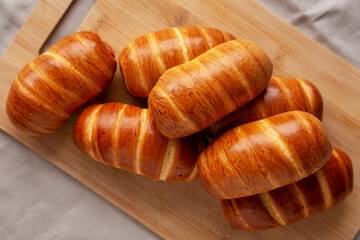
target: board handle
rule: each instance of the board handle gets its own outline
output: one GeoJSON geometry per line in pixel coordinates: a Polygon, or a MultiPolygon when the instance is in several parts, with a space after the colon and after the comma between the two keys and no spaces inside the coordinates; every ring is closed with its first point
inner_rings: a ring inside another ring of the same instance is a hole
{"type": "Polygon", "coordinates": [[[23,55],[25,55],[34,57],[38,55],[41,48],[45,42],[57,25],[73,1],[74,0],[59,0],[55,1],[49,0],[40,0],[30,15],[17,34],[7,50],[8,51],[13,48],[17,48],[15,50],[28,53],[23,55]],[[18,43],[27,42],[27,46],[23,46],[18,43]]]}

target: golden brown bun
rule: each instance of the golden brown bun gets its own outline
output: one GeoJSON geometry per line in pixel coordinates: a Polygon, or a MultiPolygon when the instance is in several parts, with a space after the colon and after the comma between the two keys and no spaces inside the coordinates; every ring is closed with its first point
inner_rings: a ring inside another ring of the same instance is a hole
{"type": "Polygon", "coordinates": [[[264,119],[242,125],[228,131],[210,145],[199,155],[198,162],[200,179],[205,189],[213,196],[220,199],[230,199],[248,196],[272,190],[297,181],[308,176],[321,168],[330,157],[332,148],[325,131],[319,119],[309,113],[298,111],[293,111],[280,114],[264,119]]]}
{"type": "Polygon", "coordinates": [[[232,35],[214,28],[210,28],[193,26],[177,27],[150,33],[137,38],[124,48],[119,58],[119,62],[128,91],[133,95],[139,97],[148,97],[149,93],[163,73],[170,68],[189,61],[213,47],[227,41],[235,39],[232,35]]]}
{"type": "Polygon", "coordinates": [[[97,34],[92,32],[79,32],[65,37],[60,40],[47,51],[26,65],[19,73],[13,83],[9,92],[6,104],[6,108],[9,118],[14,125],[21,130],[31,135],[37,136],[48,134],[60,128],[71,115],[79,108],[105,90],[112,81],[116,66],[115,56],[110,46],[103,42],[97,34]]]}
{"type": "Polygon", "coordinates": [[[273,190],[269,192],[242,198],[226,200],[220,200],[225,217],[230,224],[235,227],[242,230],[253,230],[273,228],[295,222],[329,208],[337,204],[350,194],[353,188],[353,170],[351,160],[349,156],[339,149],[333,148],[332,155],[326,164],[314,174],[295,183],[273,190]]]}
{"type": "Polygon", "coordinates": [[[242,124],[266,118],[280,113],[297,110],[305,111],[317,116],[321,121],[323,110],[323,103],[321,95],[318,89],[310,82],[302,79],[273,77],[270,80],[268,85],[262,93],[244,106],[231,113],[225,117],[204,130],[208,136],[215,139],[228,130],[242,124]]]}
{"type": "Polygon", "coordinates": [[[247,40],[234,40],[218,45],[189,62],[172,68],[166,71],[161,77],[151,92],[148,99],[149,109],[153,115],[158,128],[163,135],[170,138],[174,138],[187,136],[202,130],[248,102],[259,94],[267,85],[272,73],[272,65],[267,55],[255,44],[247,40]]]}
{"type": "Polygon", "coordinates": [[[162,136],[157,130],[151,114],[148,110],[121,103],[107,103],[105,104],[98,104],[87,107],[81,114],[76,122],[73,135],[76,146],[85,154],[98,161],[108,165],[142,175],[154,180],[173,181],[190,181],[197,177],[197,172],[196,159],[204,144],[204,140],[200,134],[181,139],[169,139],[162,136]]]}

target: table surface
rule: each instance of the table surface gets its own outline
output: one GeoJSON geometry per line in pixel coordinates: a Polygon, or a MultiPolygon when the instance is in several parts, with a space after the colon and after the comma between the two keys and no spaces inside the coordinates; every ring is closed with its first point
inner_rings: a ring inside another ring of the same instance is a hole
{"type": "MultiPolygon", "coordinates": [[[[0,203],[0,239],[102,239],[105,235],[107,239],[158,239],[158,236],[89,189],[5,133],[0,131],[0,203]]],[[[275,0],[271,1],[257,0],[262,4],[300,30],[336,53],[354,65],[360,68],[360,29],[357,25],[360,19],[357,11],[360,7],[360,0],[351,0],[337,1],[327,0],[307,1],[289,1],[275,0]]],[[[1,32],[0,45],[0,55],[2,55],[9,44],[36,4],[36,2],[23,0],[14,1],[10,0],[0,0],[0,28],[1,32]]],[[[69,11],[75,11],[77,7],[83,13],[74,15],[78,19],[64,18],[64,25],[60,25],[55,31],[54,36],[49,41],[48,46],[60,36],[71,33],[77,28],[76,24],[72,24],[75,20],[79,24],[90,8],[94,1],[78,0],[69,11]]]]}

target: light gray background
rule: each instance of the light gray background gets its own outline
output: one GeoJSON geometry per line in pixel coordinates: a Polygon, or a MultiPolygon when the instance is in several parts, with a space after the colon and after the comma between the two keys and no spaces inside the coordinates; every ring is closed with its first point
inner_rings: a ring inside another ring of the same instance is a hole
{"type": "MultiPolygon", "coordinates": [[[[0,130],[0,239],[8,240],[27,239],[159,239],[159,237],[77,181],[5,133],[0,130]]],[[[314,39],[344,58],[355,66],[360,67],[360,0],[274,0],[270,1],[258,0],[263,5],[314,39]]],[[[37,1],[17,0],[0,0],[0,54],[1,56],[35,6],[37,1]]],[[[94,1],[77,0],[82,4],[79,11],[84,12],[77,18],[84,16],[94,1]]],[[[60,29],[59,34],[74,31],[78,26],[67,24],[60,29]]],[[[64,19],[69,22],[72,20],[64,19]]]]}

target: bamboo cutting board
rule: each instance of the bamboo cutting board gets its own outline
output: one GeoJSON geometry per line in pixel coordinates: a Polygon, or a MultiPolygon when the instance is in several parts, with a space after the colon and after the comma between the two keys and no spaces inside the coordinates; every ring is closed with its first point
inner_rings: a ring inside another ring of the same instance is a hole
{"type": "MultiPolygon", "coordinates": [[[[211,197],[203,190],[199,181],[183,183],[174,183],[154,182],[143,177],[102,165],[82,155],[72,142],[72,131],[78,112],[59,130],[51,135],[37,138],[27,136],[16,130],[9,121],[5,112],[5,102],[9,88],[18,71],[29,61],[38,55],[39,50],[71,2],[71,0],[51,1],[40,1],[0,61],[0,128],[23,143],[130,215],[161,236],[168,239],[285,239],[294,239],[352,239],[360,227],[360,185],[359,180],[360,168],[360,122],[360,71],[268,11],[253,0],[231,1],[189,1],[158,1],[150,0],[136,1],[126,0],[120,1],[98,0],[79,29],[95,31],[115,49],[117,57],[125,45],[138,36],[157,30],[174,26],[199,25],[219,28],[233,34],[238,38],[247,38],[258,44],[268,53],[274,64],[274,76],[288,76],[309,79],[320,89],[324,99],[324,125],[333,144],[349,153],[353,160],[355,180],[353,193],[341,204],[329,210],[299,222],[278,229],[250,232],[239,231],[229,226],[223,217],[219,201],[211,197]]],[[[145,101],[131,97],[127,92],[119,70],[117,70],[114,80],[109,89],[93,102],[119,101],[142,106],[146,105],[145,101]]]]}

